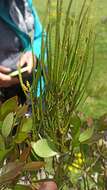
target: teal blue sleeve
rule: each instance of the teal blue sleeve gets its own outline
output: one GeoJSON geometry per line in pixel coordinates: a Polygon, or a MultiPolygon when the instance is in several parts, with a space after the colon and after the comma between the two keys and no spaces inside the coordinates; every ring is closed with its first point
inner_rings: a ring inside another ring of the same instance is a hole
{"type": "MultiPolygon", "coordinates": [[[[37,13],[36,8],[35,9],[32,5],[32,0],[28,0],[30,7],[31,7],[32,13],[34,17],[34,37],[32,47],[33,45],[33,50],[37,58],[39,58],[41,54],[41,48],[42,40],[42,36],[43,30],[42,32],[42,27],[39,17],[37,13]]],[[[35,94],[38,98],[40,95],[40,82],[39,80],[38,85],[37,94],[35,94]]],[[[42,75],[41,78],[42,90],[44,91],[45,84],[44,83],[44,78],[42,75]]]]}
{"type": "Polygon", "coordinates": [[[34,35],[33,46],[33,50],[35,54],[37,57],[38,59],[40,57],[41,51],[42,38],[42,34],[43,30],[42,32],[42,26],[40,22],[40,20],[35,9],[33,7],[32,12],[33,10],[34,20],[34,35]]]}

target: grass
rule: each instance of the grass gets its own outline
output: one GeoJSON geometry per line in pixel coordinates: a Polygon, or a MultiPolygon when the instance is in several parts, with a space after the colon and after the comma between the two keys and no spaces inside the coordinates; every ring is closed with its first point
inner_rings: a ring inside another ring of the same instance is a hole
{"type": "MultiPolygon", "coordinates": [[[[106,16],[107,4],[106,0],[101,0],[103,1],[97,0],[95,0],[94,7],[93,6],[94,12],[93,17],[94,17],[96,24],[96,32],[97,36],[96,41],[95,63],[94,69],[93,72],[91,79],[87,88],[87,97],[85,103],[80,106],[80,110],[84,112],[85,116],[91,116],[98,117],[104,113],[107,112],[107,70],[107,18],[106,16]]],[[[45,13],[45,11],[46,1],[40,0],[34,0],[34,2],[35,4],[42,21],[43,21],[45,13]]],[[[54,17],[55,0],[53,2],[53,15],[54,17]]],[[[66,5],[68,1],[69,0],[66,0],[65,7],[65,11],[66,9],[66,5]]]]}

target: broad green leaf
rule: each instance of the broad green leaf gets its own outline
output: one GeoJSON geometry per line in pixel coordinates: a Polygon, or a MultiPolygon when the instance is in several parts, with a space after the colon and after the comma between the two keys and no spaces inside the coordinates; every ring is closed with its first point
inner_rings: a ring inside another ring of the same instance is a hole
{"type": "Polygon", "coordinates": [[[74,115],[71,119],[71,123],[74,127],[79,128],[81,126],[81,122],[80,118],[76,115],[74,115]]]}
{"type": "Polygon", "coordinates": [[[92,137],[94,131],[94,127],[91,127],[89,128],[80,134],[79,138],[79,142],[82,143],[88,140],[92,137]]]}
{"type": "Polygon", "coordinates": [[[8,150],[0,150],[0,162],[4,159],[8,152],[8,150]]]}
{"type": "Polygon", "coordinates": [[[26,164],[25,165],[23,169],[23,170],[28,171],[32,171],[37,170],[45,166],[45,163],[43,162],[36,161],[38,162],[30,162],[26,164]]]}
{"type": "Polygon", "coordinates": [[[24,132],[19,132],[17,136],[16,136],[14,140],[15,142],[15,143],[19,144],[23,142],[24,140],[25,142],[25,140],[28,136],[28,134],[24,132]]]}
{"type": "Polygon", "coordinates": [[[37,142],[32,142],[31,145],[34,151],[39,157],[43,157],[43,158],[47,157],[51,157],[56,155],[59,154],[52,149],[50,143],[46,140],[48,139],[40,139],[42,140],[38,140],[37,142]]]}
{"type": "Polygon", "coordinates": [[[4,158],[5,160],[5,158],[7,155],[12,149],[11,147],[10,149],[6,149],[0,150],[0,163],[4,158]]]}
{"type": "Polygon", "coordinates": [[[16,109],[18,105],[17,102],[17,97],[15,97],[17,96],[13,97],[9,99],[5,102],[2,104],[0,111],[0,118],[4,118],[7,114],[11,112],[15,112],[16,109]]]}
{"type": "Polygon", "coordinates": [[[14,114],[13,113],[9,113],[5,118],[2,125],[2,133],[5,138],[7,138],[9,135],[12,129],[14,117],[14,114]]]}
{"type": "Polygon", "coordinates": [[[30,132],[32,129],[32,118],[25,118],[22,122],[21,131],[24,132],[30,132]]]}

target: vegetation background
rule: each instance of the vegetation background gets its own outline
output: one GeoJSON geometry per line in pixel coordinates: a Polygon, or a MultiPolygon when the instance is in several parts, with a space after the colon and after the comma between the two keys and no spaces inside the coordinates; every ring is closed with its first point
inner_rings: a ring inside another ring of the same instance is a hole
{"type": "MultiPolygon", "coordinates": [[[[94,18],[96,25],[96,45],[95,50],[96,48],[95,55],[95,63],[93,73],[89,84],[87,88],[86,100],[84,104],[80,105],[80,111],[84,112],[84,113],[86,117],[89,116],[98,117],[106,112],[107,112],[107,1],[105,0],[94,0],[93,13],[92,17],[94,18]]],[[[34,0],[33,2],[37,9],[42,22],[44,18],[46,9],[46,4],[47,0],[34,0]]],[[[52,13],[54,18],[55,11],[56,1],[56,0],[53,0],[53,11],[52,13]]],[[[66,10],[67,1],[68,3],[69,1],[70,0],[65,0],[64,2],[65,6],[63,10],[63,11],[66,10]]],[[[78,8],[78,4],[82,1],[80,0],[78,0],[76,8],[78,8]]]]}
{"type": "MultiPolygon", "coordinates": [[[[50,21],[52,18],[52,23],[49,28],[56,27],[52,30],[47,32],[50,44],[48,58],[48,78],[46,74],[46,93],[42,94],[42,81],[40,80],[41,68],[41,64],[39,64],[34,83],[31,88],[28,82],[24,85],[19,68],[19,75],[21,84],[25,93],[29,91],[32,104],[32,114],[26,117],[25,116],[28,109],[28,105],[18,106],[17,97],[13,97],[0,106],[0,190],[7,190],[11,189],[18,190],[25,190],[36,189],[38,180],[43,178],[47,179],[53,176],[60,190],[77,189],[87,190],[98,189],[102,190],[107,189],[107,165],[106,161],[107,149],[106,137],[107,121],[107,86],[106,82],[107,76],[106,72],[107,66],[106,62],[107,60],[107,38],[107,23],[106,10],[107,6],[106,1],[92,0],[96,3],[93,4],[91,18],[87,19],[88,13],[79,14],[81,7],[81,1],[88,3],[88,0],[74,0],[74,6],[71,11],[72,20],[69,20],[69,14],[67,14],[66,21],[60,24],[68,24],[66,31],[67,36],[59,46],[59,34],[63,34],[59,31],[60,17],[64,18],[68,2],[73,2],[70,0],[63,0],[64,4],[63,10],[60,4],[61,0],[57,0],[57,19],[55,14],[56,4],[56,0],[50,0],[52,4],[47,7],[47,10],[45,6],[48,0],[34,0],[35,5],[41,18],[42,24],[45,19],[48,20],[46,12],[51,10],[50,21]],[[90,30],[90,26],[94,27],[93,20],[95,24],[96,41],[95,46],[95,64],[92,76],[89,85],[86,84],[87,80],[84,80],[84,71],[88,78],[88,73],[90,70],[86,63],[88,59],[91,64],[91,57],[88,51],[93,45],[90,33],[94,30],[90,30]],[[76,112],[76,106],[81,97],[85,84],[87,85],[86,100],[84,104],[82,102],[78,109],[87,117],[92,116],[92,118],[84,118],[82,114],[76,112]],[[69,35],[72,28],[72,23],[76,14],[80,15],[79,20],[75,20],[73,33],[76,37],[73,43],[69,43],[71,39],[69,35]],[[33,96],[39,80],[40,82],[40,95],[37,99],[33,96]],[[70,50],[73,45],[73,57],[70,50]],[[52,46],[54,47],[54,51],[50,51],[52,46]],[[106,114],[100,117],[99,116],[106,112],[106,114]],[[65,62],[68,67],[65,69],[65,62]],[[62,14],[58,11],[62,9],[62,14]],[[98,119],[93,119],[93,117],[98,117],[98,119]],[[40,170],[45,166],[45,170],[40,170]],[[81,89],[81,81],[83,85],[81,89]],[[82,21],[81,27],[79,26],[82,21]],[[53,54],[55,57],[53,60],[53,54]]],[[[41,56],[40,63],[44,63],[43,56],[41,56]]],[[[45,77],[45,71],[43,66],[43,72],[45,77]]]]}

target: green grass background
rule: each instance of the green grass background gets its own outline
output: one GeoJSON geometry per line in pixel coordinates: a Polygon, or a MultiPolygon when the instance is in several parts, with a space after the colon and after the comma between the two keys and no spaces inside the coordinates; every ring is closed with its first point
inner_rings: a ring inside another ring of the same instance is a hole
{"type": "MultiPolygon", "coordinates": [[[[80,106],[80,111],[84,112],[84,113],[86,117],[89,116],[98,117],[104,113],[107,112],[107,0],[94,0],[93,10],[93,14],[92,16],[94,17],[96,24],[96,32],[97,36],[96,41],[95,63],[93,72],[87,89],[87,98],[85,102],[85,103],[80,106]]],[[[45,14],[46,0],[34,0],[34,4],[35,4],[39,14],[42,22],[45,14]]],[[[66,7],[67,4],[69,0],[64,0],[64,6],[66,7]]],[[[55,5],[55,0],[53,0],[53,8],[55,5]]],[[[77,4],[82,0],[76,0],[77,4]]]]}

